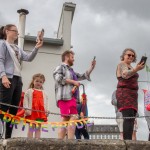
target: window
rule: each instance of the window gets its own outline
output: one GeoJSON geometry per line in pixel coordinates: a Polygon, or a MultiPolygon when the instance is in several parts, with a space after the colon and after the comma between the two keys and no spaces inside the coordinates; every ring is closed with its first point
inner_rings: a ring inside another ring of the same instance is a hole
{"type": "Polygon", "coordinates": [[[96,139],[99,139],[99,136],[98,133],[96,139]]]}
{"type": "Polygon", "coordinates": [[[113,135],[113,139],[117,139],[117,135],[113,135]]]}
{"type": "Polygon", "coordinates": [[[109,135],[109,139],[112,139],[112,135],[109,135]]]}
{"type": "Polygon", "coordinates": [[[105,139],[105,135],[102,135],[102,139],[105,139]]]}

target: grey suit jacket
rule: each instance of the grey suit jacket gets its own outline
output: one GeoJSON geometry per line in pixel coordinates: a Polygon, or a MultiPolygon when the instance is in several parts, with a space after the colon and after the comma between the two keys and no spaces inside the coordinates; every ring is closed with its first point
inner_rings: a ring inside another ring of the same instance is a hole
{"type": "MultiPolygon", "coordinates": [[[[14,62],[11,56],[11,52],[5,41],[6,40],[0,40],[0,78],[3,78],[1,77],[5,75],[9,78],[12,78],[14,73],[14,62]]],[[[20,60],[23,61],[32,61],[35,57],[38,51],[38,50],[39,49],[35,48],[31,51],[33,52],[27,53],[21,49],[19,48],[18,47],[19,52],[21,55],[21,56],[20,60]]]]}

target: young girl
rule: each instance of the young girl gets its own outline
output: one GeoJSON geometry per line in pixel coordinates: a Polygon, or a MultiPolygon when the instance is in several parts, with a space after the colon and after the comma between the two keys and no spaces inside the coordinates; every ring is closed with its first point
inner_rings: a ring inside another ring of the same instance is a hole
{"type": "MultiPolygon", "coordinates": [[[[26,120],[27,119],[38,121],[45,122],[47,121],[48,111],[48,98],[44,90],[43,89],[43,83],[45,82],[45,78],[43,74],[35,74],[33,77],[28,90],[25,93],[24,100],[24,104],[23,106],[30,109],[43,111],[46,113],[36,111],[26,110],[25,111],[26,120]]],[[[33,129],[35,132],[35,138],[40,138],[41,132],[40,128],[40,125],[38,129],[35,129],[35,125],[31,128],[29,127],[28,133],[28,137],[31,138],[33,137],[33,129]]]]}

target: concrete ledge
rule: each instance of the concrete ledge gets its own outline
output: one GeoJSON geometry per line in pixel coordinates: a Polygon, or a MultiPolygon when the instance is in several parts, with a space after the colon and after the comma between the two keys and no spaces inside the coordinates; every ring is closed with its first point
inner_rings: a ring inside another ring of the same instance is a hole
{"type": "Polygon", "coordinates": [[[137,142],[131,141],[112,140],[67,140],[49,139],[37,139],[19,138],[11,138],[13,139],[1,140],[0,141],[0,150],[150,150],[150,142],[140,141],[135,141],[137,142]]]}
{"type": "Polygon", "coordinates": [[[127,149],[128,150],[150,150],[150,142],[148,141],[134,141],[136,142],[132,141],[125,141],[125,142],[127,149]]]}

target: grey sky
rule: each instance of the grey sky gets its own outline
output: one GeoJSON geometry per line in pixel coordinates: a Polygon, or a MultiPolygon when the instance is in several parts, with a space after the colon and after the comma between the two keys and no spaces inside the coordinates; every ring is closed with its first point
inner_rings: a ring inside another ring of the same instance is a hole
{"type": "MultiPolygon", "coordinates": [[[[84,82],[86,86],[86,91],[88,98],[89,114],[92,116],[115,116],[114,109],[110,102],[112,93],[116,88],[117,81],[115,75],[116,67],[120,60],[120,56],[122,52],[125,48],[130,47],[136,50],[138,57],[138,61],[140,60],[141,56],[145,54],[150,58],[150,51],[149,53],[150,43],[149,41],[150,37],[150,10],[149,8],[150,4],[150,0],[112,0],[72,0],[72,2],[77,4],[73,21],[72,28],[72,41],[73,49],[76,53],[75,57],[76,61],[74,66],[76,70],[80,72],[86,70],[92,58],[96,55],[97,65],[94,71],[91,76],[92,78],[92,82],[84,82]]],[[[28,9],[30,13],[27,17],[26,26],[26,33],[30,33],[32,35],[36,35],[38,29],[44,28],[47,37],[55,37],[54,32],[57,31],[58,26],[62,7],[63,3],[67,1],[63,0],[43,0],[37,0],[21,0],[23,1],[15,0],[5,0],[0,6],[0,25],[11,23],[18,24],[18,15],[16,11],[21,8],[28,9]]],[[[139,119],[138,122],[139,126],[138,135],[138,139],[143,140],[147,140],[148,132],[146,123],[144,119],[139,119]]],[[[147,84],[140,84],[139,95],[139,114],[142,115],[144,110],[143,105],[143,97],[142,88],[147,88],[147,84]]],[[[139,72],[140,77],[139,80],[146,80],[147,78],[145,69],[139,72]]],[[[101,123],[115,123],[115,121],[109,120],[96,120],[96,122],[101,123]]],[[[148,64],[150,65],[150,60],[148,60],[148,64]]]]}

